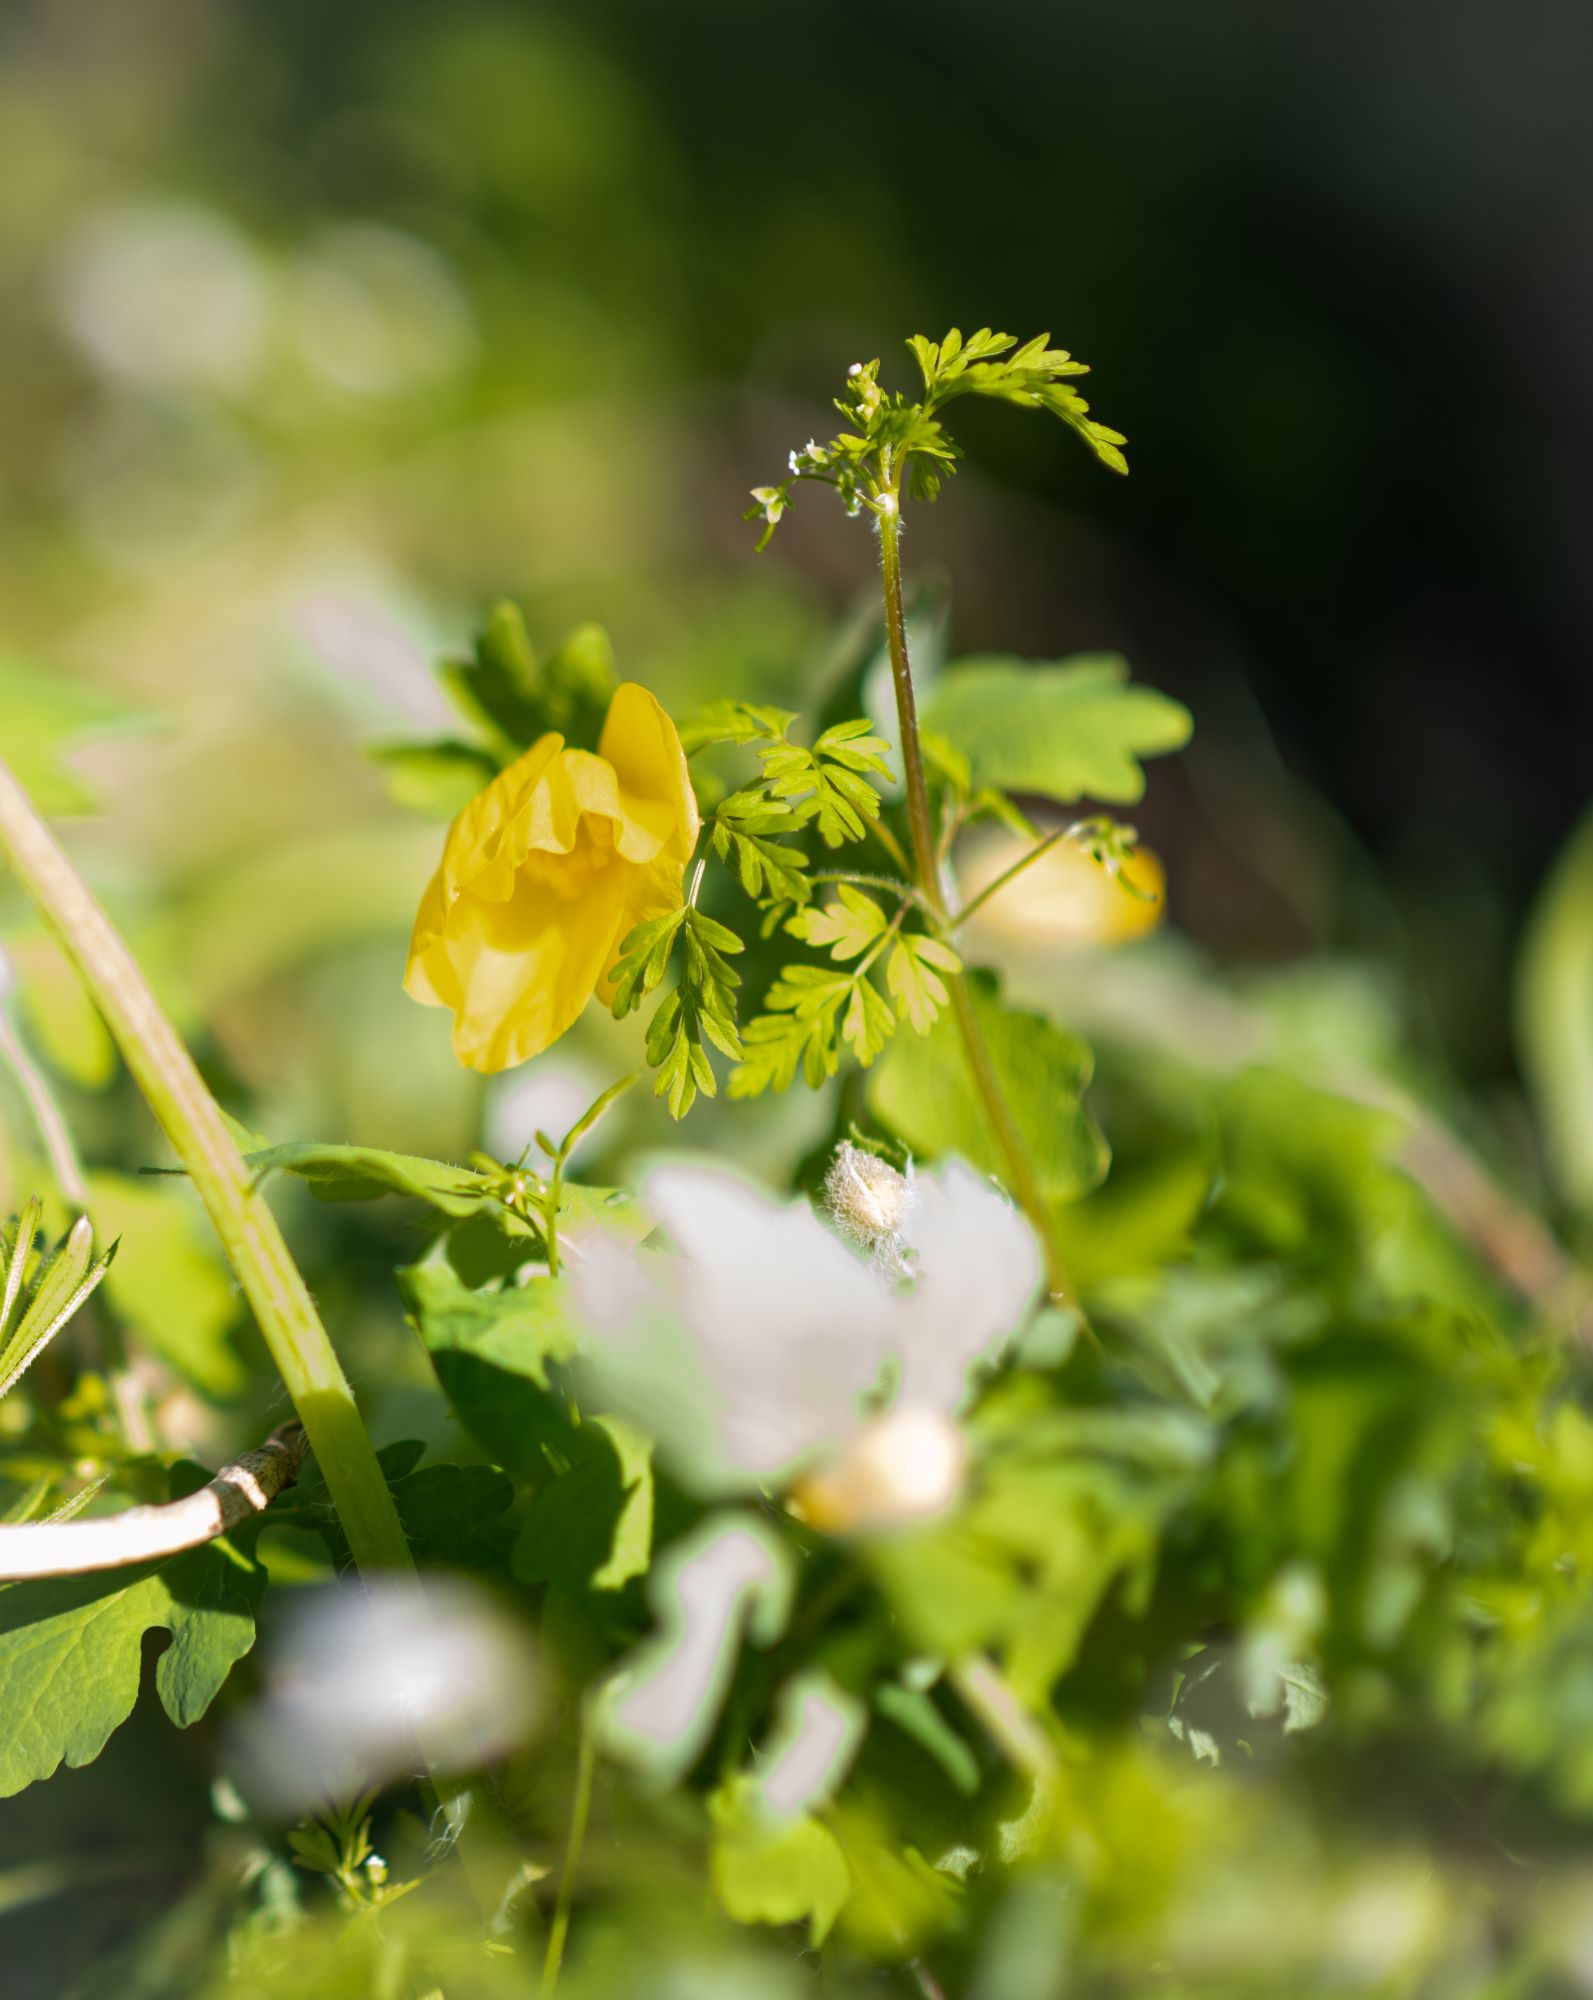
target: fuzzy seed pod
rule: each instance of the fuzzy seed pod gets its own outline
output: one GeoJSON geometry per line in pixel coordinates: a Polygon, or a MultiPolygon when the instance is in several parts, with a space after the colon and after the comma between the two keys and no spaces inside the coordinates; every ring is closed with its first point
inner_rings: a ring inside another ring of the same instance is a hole
{"type": "Polygon", "coordinates": [[[863,1248],[873,1250],[896,1274],[905,1269],[896,1236],[913,1198],[912,1180],[884,1160],[843,1141],[836,1152],[825,1181],[825,1200],[830,1215],[843,1234],[863,1248]]]}

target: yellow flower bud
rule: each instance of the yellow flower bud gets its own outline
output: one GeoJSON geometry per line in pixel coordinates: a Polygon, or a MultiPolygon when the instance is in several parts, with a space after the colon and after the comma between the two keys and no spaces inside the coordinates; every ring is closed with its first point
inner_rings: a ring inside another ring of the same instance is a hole
{"type": "Polygon", "coordinates": [[[922,1523],[940,1516],[960,1498],[967,1473],[967,1446],[961,1431],[952,1420],[936,1411],[909,1408],[887,1413],[860,1428],[837,1457],[801,1481],[792,1494],[793,1507],[804,1519],[825,1532],[844,1534],[878,1532],[922,1523]]]}
{"type": "Polygon", "coordinates": [[[452,823],[438,871],[421,900],[404,983],[413,999],[453,1010],[453,1047],[461,1065],[484,1072],[498,1072],[540,1053],[568,1029],[612,971],[624,938],[637,924],[679,907],[684,869],[698,837],[699,820],[684,753],[672,720],[647,689],[625,682],[614,693],[596,754],[567,747],[559,734],[545,735],[489,784],[452,823]]]}
{"type": "MultiPolygon", "coordinates": [[[[1147,848],[1134,847],[1122,862],[1119,880],[1081,845],[1065,838],[997,890],[971,920],[971,928],[1018,942],[1065,946],[1118,944],[1143,935],[1159,925],[1165,910],[1165,874],[1159,858],[1147,848]]],[[[983,839],[965,859],[962,870],[966,897],[971,898],[1027,852],[1030,843],[1014,836],[983,839]]]]}

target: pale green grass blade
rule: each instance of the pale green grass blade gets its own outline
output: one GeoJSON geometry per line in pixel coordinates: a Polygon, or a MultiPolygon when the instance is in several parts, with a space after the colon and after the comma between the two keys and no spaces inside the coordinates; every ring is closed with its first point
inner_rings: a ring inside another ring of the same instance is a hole
{"type": "MultiPolygon", "coordinates": [[[[6,1394],[99,1285],[115,1255],[117,1246],[114,1242],[86,1270],[63,1301],[58,1287],[50,1286],[52,1307],[42,1308],[43,1290],[33,1301],[17,1329],[0,1351],[0,1398],[6,1394]]],[[[86,1230],[85,1247],[91,1238],[91,1229],[86,1230]]],[[[74,1255],[71,1265],[81,1270],[74,1255]]]]}
{"type": "Polygon", "coordinates": [[[42,1210],[40,1198],[35,1194],[25,1204],[18,1221],[16,1238],[7,1261],[3,1287],[0,1291],[0,1336],[4,1335],[21,1292],[24,1275],[42,1210]]]}

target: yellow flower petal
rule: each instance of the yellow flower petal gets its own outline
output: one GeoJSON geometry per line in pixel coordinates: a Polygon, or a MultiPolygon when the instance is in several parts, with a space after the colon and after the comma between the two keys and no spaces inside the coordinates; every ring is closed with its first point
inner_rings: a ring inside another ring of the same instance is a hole
{"type": "Polygon", "coordinates": [[[413,998],[454,1011],[454,1050],[464,1066],[490,1073],[526,1061],[564,1033],[611,972],[625,937],[638,922],[679,906],[684,868],[698,837],[699,821],[684,753],[669,715],[644,688],[626,682],[615,691],[598,754],[568,748],[557,734],[545,736],[491,782],[450,827],[439,869],[421,899],[404,984],[413,998]]]}
{"type": "Polygon", "coordinates": [[[686,757],[672,719],[650,692],[638,684],[626,682],[617,687],[602,733],[598,754],[612,766],[624,791],[639,804],[657,804],[666,809],[674,834],[673,844],[683,867],[698,839],[699,817],[686,757]]]}

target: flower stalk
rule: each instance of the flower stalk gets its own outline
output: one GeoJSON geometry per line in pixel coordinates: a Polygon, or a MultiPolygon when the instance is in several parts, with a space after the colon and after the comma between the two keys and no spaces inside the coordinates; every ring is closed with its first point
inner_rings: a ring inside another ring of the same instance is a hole
{"type": "Polygon", "coordinates": [[[412,1570],[414,1565],[392,1497],[351,1390],[301,1273],[212,1095],[129,950],[8,767],[0,760],[0,851],[82,978],[159,1124],[191,1178],[238,1277],[328,1485],[356,1563],[361,1570],[412,1570]]]}
{"type": "MultiPolygon", "coordinates": [[[[885,455],[886,484],[873,505],[878,523],[888,647],[896,705],[913,862],[920,894],[943,930],[954,928],[937,855],[908,642],[902,587],[900,469],[885,455]]],[[[969,1067],[1007,1171],[1012,1193],[1029,1219],[1043,1247],[1051,1295],[1077,1303],[1048,1202],[1008,1104],[976,1014],[967,980],[961,972],[946,975],[955,1017],[969,1067]]]]}

